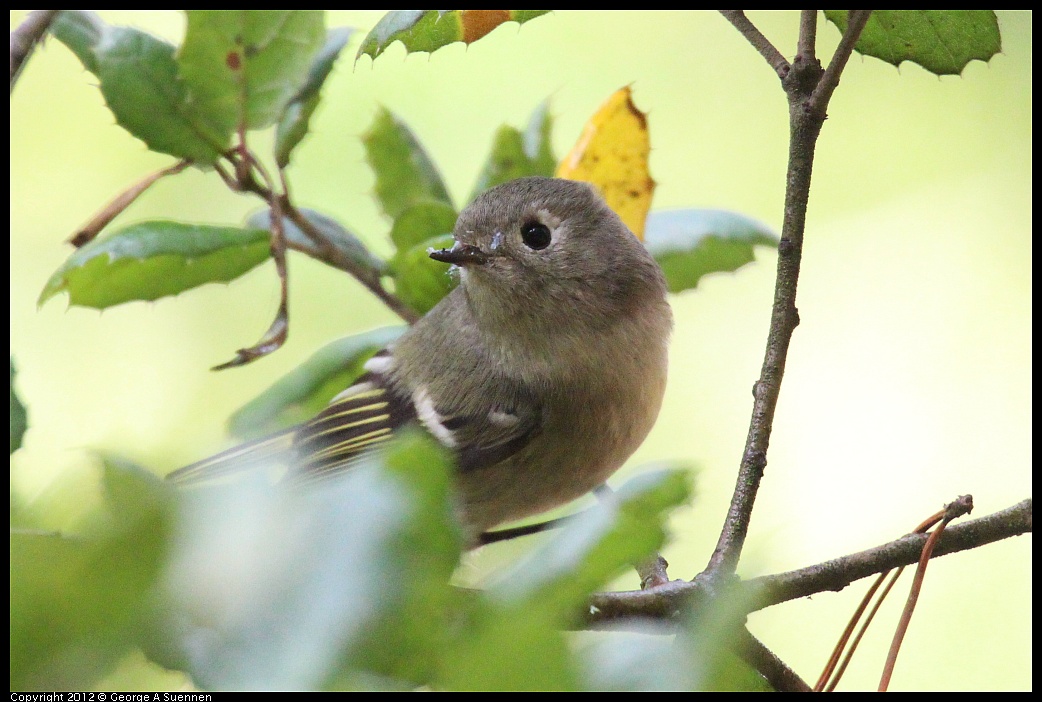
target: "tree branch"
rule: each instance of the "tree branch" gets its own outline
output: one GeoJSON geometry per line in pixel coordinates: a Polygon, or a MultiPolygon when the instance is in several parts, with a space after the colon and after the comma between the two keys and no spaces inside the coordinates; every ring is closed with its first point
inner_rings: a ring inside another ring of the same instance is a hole
{"type": "MultiPolygon", "coordinates": [[[[728,583],[721,588],[717,579],[700,577],[691,582],[675,581],[651,590],[599,593],[591,597],[585,616],[577,628],[586,629],[617,628],[628,620],[652,619],[672,621],[687,607],[707,604],[718,597],[753,594],[746,611],[756,611],[783,602],[827,591],[838,591],[857,580],[918,561],[928,534],[913,534],[871,549],[793,571],[728,583]]],[[[1027,499],[1005,510],[947,528],[933,555],[937,557],[975,548],[997,541],[1032,531],[1032,500],[1027,499]]]]}
{"type": "Polygon", "coordinates": [[[735,646],[735,652],[748,664],[765,677],[775,691],[784,692],[812,692],[811,687],[791,668],[761,642],[749,633],[747,629],[743,629],[739,632],[735,646]]]}
{"type": "Polygon", "coordinates": [[[720,12],[750,43],[764,58],[780,78],[784,78],[790,70],[790,64],[765,36],[751,23],[742,10],[720,10],[720,12]]]}
{"type": "MultiPolygon", "coordinates": [[[[912,534],[877,547],[801,569],[744,581],[742,586],[758,590],[757,609],[762,609],[772,605],[826,591],[839,591],[856,580],[898,567],[917,563],[929,534],[912,534]]],[[[1005,510],[947,528],[934,551],[936,557],[974,548],[1032,531],[1032,500],[1027,499],[1005,510]]]]}
{"type": "Polygon", "coordinates": [[[18,77],[35,47],[41,40],[50,25],[61,10],[36,10],[29,13],[21,25],[11,32],[10,39],[10,91],[12,92],[18,77]]]}
{"type": "Polygon", "coordinates": [[[807,103],[807,108],[818,114],[824,119],[828,103],[834,91],[838,87],[840,76],[873,10],[849,10],[847,27],[832,59],[828,67],[807,103]]]}

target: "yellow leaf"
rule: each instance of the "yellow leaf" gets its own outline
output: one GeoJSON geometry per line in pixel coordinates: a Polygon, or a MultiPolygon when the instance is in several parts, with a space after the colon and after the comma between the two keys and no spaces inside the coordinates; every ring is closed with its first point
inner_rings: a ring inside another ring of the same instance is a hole
{"type": "Polygon", "coordinates": [[[650,143],[646,117],[633,103],[629,86],[615,92],[599,109],[587,123],[583,132],[573,149],[558,167],[556,175],[563,178],[589,182],[599,189],[608,204],[622,219],[638,238],[642,240],[655,184],[649,173],[648,162],[650,143]]]}

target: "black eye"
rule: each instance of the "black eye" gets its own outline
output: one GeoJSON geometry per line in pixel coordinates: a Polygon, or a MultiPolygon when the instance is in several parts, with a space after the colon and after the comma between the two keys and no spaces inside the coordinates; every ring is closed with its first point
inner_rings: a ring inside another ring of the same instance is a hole
{"type": "Polygon", "coordinates": [[[547,247],[551,241],[551,232],[547,226],[539,222],[526,222],[521,229],[522,239],[525,245],[534,250],[541,250],[547,247]]]}

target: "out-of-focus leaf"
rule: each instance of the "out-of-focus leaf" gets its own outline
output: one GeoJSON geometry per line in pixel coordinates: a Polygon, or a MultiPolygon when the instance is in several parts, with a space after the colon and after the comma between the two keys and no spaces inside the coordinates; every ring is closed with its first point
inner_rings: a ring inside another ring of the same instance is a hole
{"type": "Polygon", "coordinates": [[[118,123],[152,150],[191,160],[202,165],[212,164],[227,146],[231,134],[214,123],[189,100],[186,86],[179,76],[174,56],[175,48],[169,43],[136,29],[109,26],[91,12],[69,10],[61,12],[51,28],[52,33],[75,53],[87,69],[98,77],[102,94],[118,123]]]}
{"type": "Polygon", "coordinates": [[[437,682],[437,688],[464,691],[572,691],[580,689],[579,668],[562,630],[562,621],[557,611],[538,602],[504,604],[481,601],[452,642],[443,652],[443,661],[437,682]]]}
{"type": "Polygon", "coordinates": [[[275,157],[279,167],[285,167],[289,162],[291,153],[308,132],[310,118],[318,104],[321,87],[331,72],[334,64],[343,48],[348,42],[354,30],[346,27],[338,27],[328,31],[325,43],[314,59],[308,73],[306,82],[286,107],[285,111],[280,117],[276,131],[275,157]]]}
{"type": "Polygon", "coordinates": [[[97,75],[99,71],[95,54],[95,50],[101,42],[103,36],[110,31],[110,27],[95,13],[82,10],[72,10],[59,13],[51,24],[49,30],[55,37],[69,48],[77,57],[88,71],[97,75]]]}
{"type": "Polygon", "coordinates": [[[628,626],[627,630],[592,632],[581,635],[580,640],[587,639],[586,645],[579,648],[577,656],[582,665],[583,688],[591,690],[618,692],[641,692],[645,693],[691,691],[699,689],[694,662],[697,652],[691,651],[686,641],[676,637],[676,625],[649,621],[638,630],[633,632],[634,625],[628,626]]]}
{"type": "Polygon", "coordinates": [[[74,537],[36,532],[11,532],[11,690],[54,689],[88,689],[134,646],[148,624],[148,597],[166,555],[170,516],[170,488],[145,472],[111,459],[105,461],[104,479],[107,495],[107,516],[95,518],[87,535],[74,537]]]}
{"type": "Polygon", "coordinates": [[[10,413],[9,417],[10,433],[10,453],[13,453],[21,447],[23,437],[27,429],[27,414],[26,409],[17,395],[15,391],[15,377],[16,373],[12,356],[10,359],[10,413]]]}
{"type": "Polygon", "coordinates": [[[400,336],[407,327],[386,327],[343,338],[326,345],[302,364],[234,413],[229,421],[230,433],[240,439],[254,438],[303,421],[312,417],[322,410],[334,396],[348,387],[363,371],[363,365],[371,356],[400,336]]]}
{"type": "Polygon", "coordinates": [[[551,140],[552,119],[548,111],[548,105],[545,101],[534,111],[525,132],[506,125],[500,127],[494,139],[492,150],[470,198],[472,200],[489,188],[524,176],[552,176],[557,162],[553,154],[551,140]]]}
{"type": "Polygon", "coordinates": [[[421,314],[425,314],[456,286],[457,278],[450,274],[444,263],[435,261],[428,256],[428,249],[433,248],[438,249],[451,247],[454,243],[451,234],[429,239],[403,251],[399,251],[391,262],[395,284],[395,294],[410,307],[421,314]]]}
{"type": "Polygon", "coordinates": [[[324,12],[320,10],[188,10],[185,40],[176,57],[181,76],[187,86],[194,108],[208,116],[223,134],[231,135],[237,128],[258,129],[274,124],[282,114],[286,106],[306,82],[313,59],[325,38],[324,12]]]}
{"type": "Polygon", "coordinates": [[[757,609],[755,603],[756,593],[749,590],[734,589],[729,592],[720,591],[710,606],[693,606],[684,613],[680,620],[681,630],[677,638],[678,643],[686,653],[689,662],[690,674],[695,678],[695,691],[738,691],[751,692],[770,691],[771,687],[756,671],[734,654],[734,644],[737,637],[744,628],[748,612],[757,609]]]}
{"type": "Polygon", "coordinates": [[[432,238],[452,233],[458,215],[454,208],[440,201],[428,201],[426,202],[417,202],[402,212],[395,220],[390,235],[398,251],[407,250],[432,238]]]}
{"type": "Polygon", "coordinates": [[[181,546],[171,565],[167,587],[174,608],[171,620],[181,639],[191,674],[199,685],[214,689],[261,690],[358,686],[363,675],[381,675],[392,686],[395,679],[424,682],[451,627],[445,602],[452,595],[448,582],[459,558],[460,539],[450,500],[450,460],[429,438],[411,435],[336,477],[307,489],[279,490],[246,484],[226,493],[190,493],[182,526],[181,546]]]}
{"type": "MultiPolygon", "coordinates": [[[[1001,38],[994,10],[875,10],[870,17],[855,47],[857,51],[898,66],[905,60],[909,60],[938,75],[951,74],[958,75],[971,60],[987,61],[1001,50],[1001,38]]],[[[824,15],[844,32],[847,26],[848,11],[826,10],[824,15]]]]}
{"type": "Polygon", "coordinates": [[[269,235],[266,230],[194,225],[175,222],[152,221],[135,224],[77,249],[51,277],[41,293],[38,304],[42,304],[59,292],[68,291],[70,304],[101,309],[133,300],[153,300],[211,282],[227,282],[245,273],[269,257],[269,235]]]}
{"type": "Polygon", "coordinates": [[[645,245],[660,265],[666,277],[669,291],[677,292],[696,287],[703,275],[716,272],[731,272],[754,260],[754,246],[777,247],[778,237],[770,228],[746,216],[722,210],[693,210],[658,211],[649,216],[645,245]]]}
{"type": "Polygon", "coordinates": [[[503,23],[513,21],[521,24],[546,13],[550,10],[398,10],[388,12],[374,27],[364,39],[356,57],[367,54],[375,60],[393,41],[401,41],[408,52],[432,52],[451,43],[462,41],[469,44],[480,39],[503,23]]]}
{"type": "Polygon", "coordinates": [[[666,535],[663,524],[668,512],[686,501],[690,494],[690,470],[678,467],[642,473],[625,484],[613,494],[568,524],[552,539],[493,587],[491,596],[508,601],[539,601],[544,606],[556,606],[562,615],[573,612],[590,594],[627,568],[647,558],[664,544],[666,535]]]}
{"type": "Polygon", "coordinates": [[[414,683],[429,683],[438,669],[441,656],[455,621],[454,612],[450,607],[456,597],[448,585],[461,554],[461,532],[453,514],[452,475],[454,467],[448,454],[430,437],[418,431],[404,434],[385,456],[384,466],[387,473],[409,489],[412,504],[407,521],[389,546],[397,582],[390,586],[389,601],[364,637],[353,646],[348,658],[350,667],[414,683]]]}
{"type": "Polygon", "coordinates": [[[667,511],[688,498],[688,476],[680,470],[646,474],[624,485],[621,490],[572,522],[534,554],[514,568],[478,598],[464,624],[445,653],[438,685],[447,689],[472,690],[577,690],[583,688],[582,667],[560,632],[579,616],[589,594],[660,547],[666,538],[662,525],[667,511]]]}
{"type": "Polygon", "coordinates": [[[633,103],[631,90],[628,86],[617,91],[604,103],[587,123],[582,134],[571,151],[561,162],[556,173],[558,177],[588,182],[596,186],[610,206],[640,240],[644,237],[645,223],[650,207],[655,184],[648,169],[650,142],[646,117],[633,103]]]}
{"type": "Polygon", "coordinates": [[[440,175],[424,149],[407,126],[386,109],[381,108],[363,139],[367,159],[376,177],[375,192],[382,209],[394,220],[406,209],[418,202],[432,200],[453,205],[440,175]]]}
{"type": "MultiPolygon", "coordinates": [[[[386,267],[386,262],[374,256],[356,236],[332,217],[308,208],[299,208],[300,213],[342,254],[361,267],[374,270],[383,273],[386,267]]],[[[316,246],[308,236],[290,219],[284,217],[284,230],[287,241],[292,246],[296,244],[305,249],[312,249],[316,246]]],[[[271,219],[270,210],[262,210],[249,216],[246,223],[248,227],[270,229],[271,219]]]]}

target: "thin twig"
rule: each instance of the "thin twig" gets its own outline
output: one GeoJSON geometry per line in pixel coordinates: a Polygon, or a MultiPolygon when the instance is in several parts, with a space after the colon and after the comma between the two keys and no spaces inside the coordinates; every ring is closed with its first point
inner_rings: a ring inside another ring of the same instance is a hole
{"type": "Polygon", "coordinates": [[[287,201],[283,203],[286,216],[305,233],[308,238],[317,242],[317,249],[308,249],[291,243],[291,247],[348,273],[354,277],[365,287],[405,321],[411,324],[419,319],[420,315],[395,295],[384,288],[380,281],[380,273],[374,269],[362,265],[328,242],[322,234],[297,208],[287,201]]]}
{"type": "Polygon", "coordinates": [[[807,103],[807,108],[824,118],[830,98],[839,83],[840,77],[859,38],[873,10],[849,10],[847,26],[839,45],[825,72],[807,103]]]}
{"type": "MultiPolygon", "coordinates": [[[[411,324],[418,320],[420,315],[382,285],[380,272],[359,262],[348,256],[333,244],[314,226],[310,220],[292,204],[288,197],[281,196],[280,203],[284,216],[294,223],[316,246],[308,248],[292,241],[287,242],[287,247],[301,252],[351,275],[405,321],[411,324]]],[[[248,173],[237,179],[219,170],[221,177],[235,189],[253,193],[267,202],[271,202],[272,190],[255,181],[248,173]]]]}
{"type": "Polygon", "coordinates": [[[245,144],[245,130],[240,127],[240,143],[237,149],[239,157],[235,162],[239,182],[252,181],[254,172],[259,173],[265,184],[264,190],[270,195],[268,202],[273,214],[271,230],[272,238],[270,249],[280,283],[280,302],[276,315],[268,329],[257,343],[251,347],[239,349],[233,359],[212,368],[212,370],[223,370],[248,364],[281,348],[288,337],[289,328],[288,309],[288,271],[286,263],[286,240],[280,203],[281,195],[276,192],[273,181],[261,163],[254,157],[245,144]]]}
{"type": "Polygon", "coordinates": [[[804,60],[811,61],[815,60],[816,56],[816,44],[817,10],[801,10],[800,23],[797,52],[804,60]]]}
{"type": "Polygon", "coordinates": [[[748,664],[765,677],[774,690],[781,692],[810,692],[811,688],[803,679],[775,654],[745,629],[739,632],[734,647],[739,656],[748,664]]]}
{"type": "Polygon", "coordinates": [[[10,33],[10,89],[12,93],[16,82],[35,47],[41,40],[60,10],[35,10],[30,12],[20,26],[10,33]]]}
{"type": "Polygon", "coordinates": [[[765,36],[759,31],[745,15],[742,10],[720,10],[719,12],[734,26],[764,58],[780,78],[784,78],[790,70],[790,64],[765,36]]]}
{"type": "Polygon", "coordinates": [[[189,166],[191,162],[187,160],[182,160],[172,166],[158,171],[149,175],[135,183],[117,196],[97,213],[82,227],[66,241],[78,248],[83,246],[93,240],[116,217],[121,213],[143,193],[161,178],[179,173],[189,166]]]}

